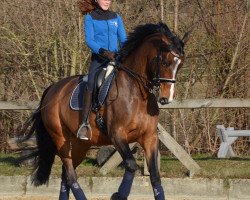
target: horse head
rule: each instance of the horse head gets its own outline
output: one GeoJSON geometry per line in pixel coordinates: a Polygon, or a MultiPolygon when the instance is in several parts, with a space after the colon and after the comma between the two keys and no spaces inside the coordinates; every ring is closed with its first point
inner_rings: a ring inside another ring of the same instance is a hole
{"type": "Polygon", "coordinates": [[[182,39],[181,39],[170,31],[166,24],[161,23],[157,24],[149,24],[138,26],[129,36],[127,41],[121,50],[120,53],[124,63],[130,70],[130,74],[134,74],[134,77],[139,77],[138,80],[144,80],[144,84],[145,88],[147,88],[149,92],[154,94],[158,102],[163,105],[172,102],[174,98],[175,94],[175,89],[176,77],[177,73],[183,64],[185,56],[184,47],[189,37],[189,33],[186,33],[182,39]]]}
{"type": "Polygon", "coordinates": [[[151,48],[151,52],[148,57],[149,63],[148,68],[149,68],[148,72],[148,76],[152,83],[152,91],[156,97],[158,102],[162,105],[164,105],[172,102],[174,98],[176,93],[175,89],[176,77],[177,73],[183,65],[185,58],[184,47],[189,37],[189,33],[185,34],[182,40],[180,39],[169,30],[166,25],[160,23],[161,29],[160,33],[151,36],[149,40],[153,45],[154,48],[151,48]]]}

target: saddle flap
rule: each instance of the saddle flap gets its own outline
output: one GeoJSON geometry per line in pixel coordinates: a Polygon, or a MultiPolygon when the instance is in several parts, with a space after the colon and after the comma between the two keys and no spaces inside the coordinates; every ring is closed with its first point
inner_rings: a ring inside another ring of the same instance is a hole
{"type": "Polygon", "coordinates": [[[101,85],[98,95],[98,102],[99,106],[102,106],[103,105],[105,101],[107,96],[112,84],[113,80],[113,77],[114,79],[116,72],[115,74],[115,70],[113,70],[108,76],[105,80],[103,84],[101,85]]]}
{"type": "Polygon", "coordinates": [[[109,62],[106,67],[101,68],[96,74],[95,79],[95,88],[98,89],[99,89],[104,82],[111,73],[113,71],[115,64],[114,62],[109,62]]]}
{"type": "Polygon", "coordinates": [[[102,69],[98,71],[96,76],[95,79],[95,88],[100,88],[105,79],[105,77],[107,70],[106,68],[102,68],[102,69]]]}

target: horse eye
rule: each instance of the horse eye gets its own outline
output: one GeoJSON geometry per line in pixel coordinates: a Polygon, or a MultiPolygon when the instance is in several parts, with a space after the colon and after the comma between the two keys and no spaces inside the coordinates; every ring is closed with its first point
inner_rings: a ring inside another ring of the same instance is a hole
{"type": "Polygon", "coordinates": [[[163,59],[162,64],[164,67],[168,67],[169,65],[169,64],[168,60],[164,60],[163,59]]]}

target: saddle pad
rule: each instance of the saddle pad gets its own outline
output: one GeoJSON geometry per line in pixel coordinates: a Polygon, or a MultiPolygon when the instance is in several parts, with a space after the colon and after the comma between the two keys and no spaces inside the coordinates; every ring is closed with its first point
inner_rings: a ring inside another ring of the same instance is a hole
{"type": "MultiPolygon", "coordinates": [[[[70,100],[70,108],[74,110],[82,110],[83,106],[83,96],[87,86],[87,76],[88,75],[84,76],[82,81],[78,84],[72,93],[70,100]]],[[[112,84],[112,81],[115,76],[115,70],[112,70],[101,86],[98,93],[97,98],[93,103],[94,107],[98,107],[98,108],[103,105],[105,101],[109,91],[112,84]]]]}
{"type": "Polygon", "coordinates": [[[70,100],[70,108],[74,110],[82,110],[83,106],[83,97],[85,89],[87,85],[88,76],[86,76],[88,75],[84,76],[81,82],[77,85],[72,94],[70,100]]]}

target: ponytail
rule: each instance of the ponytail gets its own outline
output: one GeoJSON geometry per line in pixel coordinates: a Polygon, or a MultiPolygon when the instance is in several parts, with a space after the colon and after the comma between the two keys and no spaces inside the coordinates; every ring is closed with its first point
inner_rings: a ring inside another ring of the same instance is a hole
{"type": "Polygon", "coordinates": [[[98,4],[94,1],[96,0],[77,0],[77,5],[78,3],[79,8],[83,15],[84,15],[91,12],[92,11],[96,9],[97,5],[98,4]]]}

